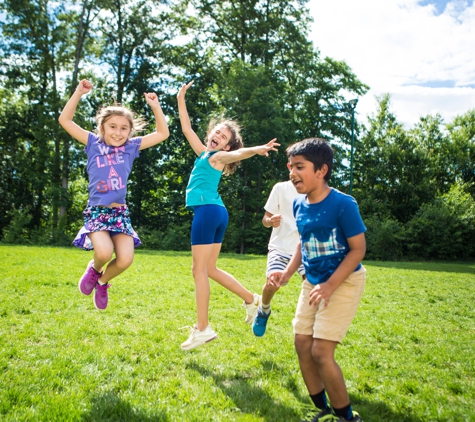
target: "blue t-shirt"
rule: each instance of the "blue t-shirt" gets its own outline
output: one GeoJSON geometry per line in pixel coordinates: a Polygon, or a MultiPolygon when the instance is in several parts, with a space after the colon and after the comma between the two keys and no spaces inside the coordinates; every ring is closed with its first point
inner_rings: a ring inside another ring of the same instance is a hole
{"type": "Polygon", "coordinates": [[[192,170],[186,191],[186,208],[192,210],[193,210],[195,206],[212,204],[221,206],[225,206],[218,192],[218,187],[222,172],[212,167],[209,162],[209,158],[218,151],[208,153],[204,151],[196,158],[193,170],[192,170]]]}
{"type": "Polygon", "coordinates": [[[89,183],[88,188],[89,194],[88,205],[102,205],[107,206],[114,202],[121,204],[126,204],[127,183],[132,167],[134,159],[138,157],[142,138],[140,137],[128,139],[126,143],[119,147],[108,146],[100,137],[90,132],[85,150],[88,159],[87,166],[87,171],[89,178],[89,183]]]}
{"type": "MultiPolygon", "coordinates": [[[[350,250],[347,239],[365,232],[365,227],[359,212],[358,206],[354,198],[333,188],[327,197],[319,203],[309,204],[306,199],[306,195],[297,196],[293,204],[293,211],[300,236],[302,257],[308,281],[314,285],[325,282],[337,268],[350,250]]],[[[361,268],[360,263],[355,270],[361,268]]]]}

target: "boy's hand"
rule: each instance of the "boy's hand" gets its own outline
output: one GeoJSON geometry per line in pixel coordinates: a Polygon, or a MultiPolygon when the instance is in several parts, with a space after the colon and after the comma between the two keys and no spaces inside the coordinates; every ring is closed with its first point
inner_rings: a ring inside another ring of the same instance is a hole
{"type": "Polygon", "coordinates": [[[274,214],[273,216],[269,218],[269,222],[271,225],[271,227],[276,228],[280,226],[282,219],[282,215],[278,214],[274,214]]]}
{"type": "Polygon", "coordinates": [[[158,104],[159,106],[157,94],[153,93],[144,93],[144,96],[148,105],[152,108],[156,107],[158,104]]]}
{"type": "Polygon", "coordinates": [[[288,282],[289,278],[283,271],[275,271],[271,273],[270,273],[268,277],[267,278],[267,283],[271,285],[272,286],[280,287],[282,283],[288,282]]]}
{"type": "Polygon", "coordinates": [[[80,81],[76,90],[77,91],[82,95],[86,94],[91,91],[92,87],[93,89],[93,84],[88,80],[86,79],[84,79],[80,81]]]}
{"type": "Polygon", "coordinates": [[[319,306],[322,300],[324,301],[323,306],[325,308],[327,307],[331,296],[334,290],[328,285],[325,281],[324,283],[318,284],[314,287],[310,293],[310,297],[309,304],[313,306],[319,306]]]}
{"type": "Polygon", "coordinates": [[[276,144],[277,138],[275,138],[272,140],[264,145],[256,147],[256,153],[259,155],[264,155],[267,157],[269,156],[269,152],[272,151],[278,151],[276,147],[281,145],[277,143],[276,144]]]}
{"type": "Polygon", "coordinates": [[[177,95],[177,99],[184,99],[185,97],[186,91],[190,88],[193,83],[193,81],[192,81],[187,84],[182,85],[182,86],[179,91],[177,95]]]}

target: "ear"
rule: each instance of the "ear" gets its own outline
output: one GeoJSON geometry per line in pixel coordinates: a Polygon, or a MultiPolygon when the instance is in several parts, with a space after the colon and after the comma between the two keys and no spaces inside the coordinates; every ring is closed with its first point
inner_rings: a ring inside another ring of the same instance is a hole
{"type": "Polygon", "coordinates": [[[291,169],[290,164],[291,163],[287,162],[287,167],[290,172],[291,169]]]}
{"type": "Polygon", "coordinates": [[[222,151],[229,151],[231,147],[229,144],[226,144],[222,149],[222,151]]]}
{"type": "Polygon", "coordinates": [[[328,172],[328,166],[329,165],[323,164],[320,169],[315,172],[320,174],[317,175],[322,178],[326,177],[325,176],[328,172]]]}

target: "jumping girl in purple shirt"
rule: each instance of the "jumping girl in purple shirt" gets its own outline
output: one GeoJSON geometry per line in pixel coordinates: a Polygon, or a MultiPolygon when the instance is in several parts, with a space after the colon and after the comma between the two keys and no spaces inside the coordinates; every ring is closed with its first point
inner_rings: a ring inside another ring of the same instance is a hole
{"type": "Polygon", "coordinates": [[[88,204],[83,213],[84,225],[73,242],[75,246],[87,250],[94,250],[94,259],[89,262],[85,272],[79,281],[79,291],[85,295],[90,295],[95,289],[94,300],[95,307],[102,310],[107,308],[109,281],[126,270],[133,262],[134,248],[142,243],[132,227],[128,208],[126,204],[127,182],[134,159],[138,157],[140,150],[154,146],[168,138],[169,132],[165,118],[155,93],[143,93],[146,101],[153,111],[156,122],[156,131],[142,137],[130,138],[134,133],[144,129],[146,123],[140,119],[135,119],[131,110],[121,106],[104,107],[96,114],[97,135],[83,129],[72,121],[78,104],[82,96],[90,92],[93,86],[91,82],[85,79],[81,81],[59,117],[59,123],[75,139],[84,144],[87,157],[87,171],[89,179],[89,193],[88,204]],[[115,259],[112,258],[115,250],[115,259]]]}

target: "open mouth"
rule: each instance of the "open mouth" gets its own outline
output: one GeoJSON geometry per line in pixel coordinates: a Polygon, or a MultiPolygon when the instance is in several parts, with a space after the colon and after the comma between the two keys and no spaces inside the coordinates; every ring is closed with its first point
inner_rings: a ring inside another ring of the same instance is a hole
{"type": "Polygon", "coordinates": [[[218,142],[216,142],[213,138],[210,143],[210,145],[212,148],[216,148],[218,146],[218,142]]]}
{"type": "Polygon", "coordinates": [[[292,182],[295,188],[298,189],[300,187],[302,187],[302,182],[299,180],[292,180],[292,182]]]}

